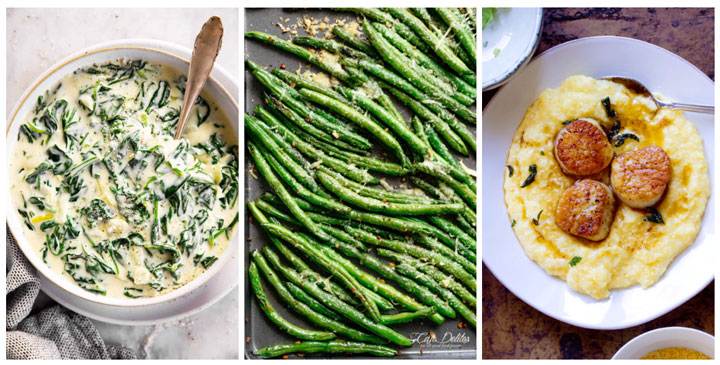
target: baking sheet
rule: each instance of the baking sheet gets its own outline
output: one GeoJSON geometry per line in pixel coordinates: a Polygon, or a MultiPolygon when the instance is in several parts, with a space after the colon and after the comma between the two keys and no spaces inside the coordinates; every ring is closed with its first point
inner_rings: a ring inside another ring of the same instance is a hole
{"type": "MultiPolygon", "coordinates": [[[[412,347],[399,349],[398,358],[415,359],[472,359],[477,358],[476,328],[458,328],[459,320],[448,320],[439,326],[427,320],[392,327],[415,341],[412,347]]],[[[245,9],[245,31],[258,30],[288,39],[292,36],[288,33],[283,34],[277,22],[288,28],[304,16],[320,19],[328,17],[330,24],[336,19],[356,20],[355,15],[348,13],[317,9],[287,9],[270,8],[266,9],[245,9]]],[[[245,350],[246,358],[256,358],[252,351],[266,346],[293,342],[297,340],[276,329],[267,319],[253,298],[249,283],[245,274],[245,350]]],[[[251,40],[244,41],[245,57],[265,67],[285,65],[287,70],[294,71],[302,65],[303,69],[311,68],[308,63],[299,61],[296,57],[251,40]]],[[[251,217],[246,213],[245,273],[250,262],[249,252],[263,246],[266,241],[264,234],[255,224],[251,224],[251,217]]],[[[245,113],[252,113],[256,105],[261,103],[263,88],[249,72],[245,72],[245,113]]],[[[250,157],[246,155],[245,170],[246,201],[255,199],[270,188],[261,178],[255,178],[247,173],[251,164],[250,157]]],[[[282,316],[294,323],[312,328],[305,320],[286,309],[268,283],[263,278],[263,284],[272,304],[282,316]]],[[[474,169],[476,161],[474,156],[464,160],[465,165],[474,169]]],[[[298,26],[298,35],[306,35],[302,28],[298,26]]],[[[318,357],[310,354],[305,357],[318,357]]]]}

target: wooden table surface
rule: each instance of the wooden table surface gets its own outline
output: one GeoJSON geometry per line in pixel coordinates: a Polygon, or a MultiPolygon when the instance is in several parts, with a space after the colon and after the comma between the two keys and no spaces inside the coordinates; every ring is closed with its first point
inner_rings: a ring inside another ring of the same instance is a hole
{"type": "MultiPolygon", "coordinates": [[[[482,317],[483,327],[482,358],[487,359],[535,359],[610,358],[625,343],[639,334],[657,328],[671,326],[682,326],[695,328],[714,334],[714,282],[689,301],[673,311],[651,322],[623,330],[605,331],[583,329],[557,321],[539,312],[523,302],[507,290],[483,264],[482,277],[482,317]]],[[[569,40],[596,35],[617,35],[643,40],[665,48],[685,58],[714,80],[714,9],[648,9],[644,8],[622,9],[566,9],[545,9],[542,39],[536,54],[569,40]]],[[[490,100],[494,91],[483,93],[483,106],[490,100]]]]}

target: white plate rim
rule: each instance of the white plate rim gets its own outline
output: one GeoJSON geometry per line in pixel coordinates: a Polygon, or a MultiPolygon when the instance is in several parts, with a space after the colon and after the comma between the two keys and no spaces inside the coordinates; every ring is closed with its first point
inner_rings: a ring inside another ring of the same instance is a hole
{"type": "MultiPolygon", "coordinates": [[[[39,259],[38,255],[32,252],[23,235],[17,235],[13,232],[23,232],[23,228],[14,205],[11,201],[7,207],[7,223],[9,230],[17,242],[20,249],[28,260],[45,279],[67,292],[81,299],[98,304],[115,307],[145,307],[174,300],[201,287],[219,272],[230,260],[231,253],[239,244],[239,228],[227,245],[233,245],[232,249],[228,248],[219,260],[196,278],[182,286],[168,293],[154,297],[130,299],[106,297],[85,291],[53,271],[39,259]]],[[[47,80],[69,64],[93,55],[125,49],[152,52],[178,60],[188,65],[191,52],[188,48],[170,42],[152,39],[134,38],[108,41],[86,47],[65,57],[50,67],[32,82],[25,90],[13,108],[6,126],[6,153],[11,154],[17,140],[16,135],[9,136],[19,117],[19,113],[27,103],[33,101],[29,98],[39,92],[39,87],[47,80]]],[[[238,88],[237,83],[222,66],[215,64],[208,81],[228,100],[235,114],[239,116],[239,106],[236,96],[238,88]]],[[[238,119],[228,118],[232,128],[239,130],[238,119]]]]}
{"type": "MultiPolygon", "coordinates": [[[[614,330],[628,328],[646,323],[660,317],[681,306],[708,286],[715,279],[713,270],[710,276],[694,290],[688,291],[687,294],[671,305],[648,316],[631,321],[626,321],[620,324],[586,323],[551,312],[528,301],[525,295],[521,295],[506,285],[505,281],[495,273],[491,265],[487,264],[483,255],[483,263],[499,282],[514,295],[536,310],[556,320],[572,325],[583,328],[601,330],[614,330]]],[[[603,35],[579,38],[559,44],[543,52],[533,59],[531,64],[542,57],[549,56],[563,48],[584,42],[601,40],[605,40],[641,43],[666,54],[680,61],[714,85],[714,81],[697,67],[682,57],[664,48],[651,43],[628,37],[603,35]]],[[[713,186],[712,166],[709,166],[709,178],[711,182],[711,193],[704,212],[701,227],[715,223],[710,221],[706,218],[708,209],[714,209],[714,197],[713,186]]],[[[503,91],[501,88],[493,97],[483,109],[483,114],[494,105],[503,91]]],[[[705,150],[706,157],[709,165],[714,161],[714,156],[709,156],[705,150]]],[[[689,250],[687,249],[673,259],[670,266],[689,250]]],[[[513,243],[518,244],[517,237],[513,234],[513,243]]],[[[544,274],[555,280],[561,280],[547,274],[542,270],[544,274]]],[[[501,155],[506,159],[508,150],[501,155]]],[[[634,286],[618,290],[624,290],[637,287],[634,286]]],[[[667,275],[667,271],[660,279],[667,275]]]]}
{"type": "Polygon", "coordinates": [[[538,11],[537,15],[534,42],[528,44],[528,47],[525,49],[523,57],[517,59],[517,60],[513,66],[509,68],[507,72],[491,79],[486,83],[482,81],[482,91],[485,92],[495,89],[509,82],[523,67],[529,63],[532,58],[535,51],[539,45],[542,37],[544,8],[536,8],[538,11]]]}

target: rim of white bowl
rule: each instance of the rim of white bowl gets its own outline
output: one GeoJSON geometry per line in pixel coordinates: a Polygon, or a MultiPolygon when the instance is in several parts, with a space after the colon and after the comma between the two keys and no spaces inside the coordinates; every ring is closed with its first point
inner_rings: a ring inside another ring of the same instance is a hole
{"type": "Polygon", "coordinates": [[[487,86],[483,81],[482,88],[483,92],[495,89],[503,85],[509,81],[525,66],[530,62],[540,42],[542,36],[544,8],[536,8],[538,11],[536,21],[535,37],[533,42],[529,43],[522,57],[518,59],[516,63],[505,73],[489,80],[487,86]]]}
{"type": "MultiPolygon", "coordinates": [[[[8,212],[7,224],[20,249],[33,266],[48,280],[60,288],[79,298],[95,303],[111,306],[122,307],[138,307],[154,305],[178,299],[184,295],[197,289],[208,282],[230,259],[231,245],[239,245],[238,229],[228,244],[222,256],[216,263],[186,284],[165,294],[152,297],[131,299],[107,297],[86,291],[58,273],[42,262],[37,254],[32,250],[23,234],[19,235],[14,232],[24,232],[14,207],[11,202],[8,206],[8,212]]],[[[18,117],[18,113],[29,100],[30,96],[34,95],[40,85],[68,64],[89,56],[106,52],[128,49],[159,53],[178,60],[189,65],[189,60],[192,50],[170,42],[152,39],[121,39],[88,46],[62,59],[50,67],[31,83],[14,106],[6,127],[6,137],[9,142],[6,147],[9,155],[14,147],[15,136],[8,136],[12,126],[18,117]]],[[[219,64],[215,64],[212,73],[217,73],[208,79],[235,108],[235,115],[239,117],[239,105],[236,98],[227,89],[228,85],[238,90],[237,84],[219,64]]],[[[239,120],[229,118],[230,126],[239,131],[239,120]]]]}
{"type": "Polygon", "coordinates": [[[702,353],[714,359],[714,353],[709,354],[703,349],[690,345],[677,343],[676,345],[657,347],[651,345],[660,339],[683,337],[696,344],[707,341],[712,350],[714,346],[714,337],[711,335],[701,330],[685,327],[675,326],[673,327],[664,327],[645,332],[635,337],[623,345],[612,357],[613,360],[626,360],[639,359],[639,357],[623,357],[630,355],[626,353],[642,350],[642,356],[650,352],[660,348],[673,347],[685,347],[702,353]]]}

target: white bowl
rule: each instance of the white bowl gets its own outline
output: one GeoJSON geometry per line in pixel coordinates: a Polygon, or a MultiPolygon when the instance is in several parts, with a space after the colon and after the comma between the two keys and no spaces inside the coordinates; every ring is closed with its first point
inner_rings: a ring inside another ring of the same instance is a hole
{"type": "MultiPolygon", "coordinates": [[[[172,302],[198,296],[196,292],[204,290],[216,274],[221,271],[228,262],[237,260],[238,234],[233,237],[225,251],[216,263],[192,281],[183,286],[168,293],[154,297],[133,299],[107,297],[86,291],[67,278],[49,268],[32,248],[24,236],[23,224],[15,206],[11,201],[8,208],[7,223],[20,248],[41,276],[41,283],[44,291],[73,309],[80,308],[80,312],[102,320],[108,316],[98,315],[93,316],[93,312],[108,309],[111,314],[113,308],[134,308],[138,315],[143,311],[147,312],[151,307],[172,306],[172,302]]],[[[183,47],[162,41],[150,40],[131,39],[108,42],[89,47],[69,56],[53,66],[36,80],[24,93],[14,108],[9,120],[6,135],[7,147],[7,155],[11,156],[16,143],[22,119],[30,112],[34,102],[40,94],[54,85],[65,76],[82,67],[123,58],[141,58],[151,62],[165,64],[182,71],[188,68],[191,51],[183,47]]],[[[204,88],[227,116],[231,128],[238,132],[239,109],[237,101],[238,86],[228,74],[216,64],[204,88]]],[[[220,291],[226,293],[237,284],[237,274],[233,282],[222,282],[227,289],[220,291]]],[[[192,311],[185,302],[183,314],[192,311]]],[[[196,303],[195,307],[203,306],[207,303],[196,303]]],[[[145,324],[153,319],[144,318],[145,324]]]]}
{"type": "MultiPolygon", "coordinates": [[[[516,296],[541,312],[558,320],[580,327],[596,329],[623,329],[650,321],[676,308],[694,296],[712,282],[717,264],[715,249],[717,242],[715,231],[715,191],[711,193],[699,233],[694,243],[674,259],[658,282],[647,289],[636,286],[612,291],[610,298],[597,300],[571,290],[565,282],[550,275],[528,258],[516,238],[507,215],[502,185],[507,153],[516,130],[527,109],[544,89],[558,87],[568,76],[580,74],[598,78],[607,75],[621,75],[640,80],[651,90],[678,101],[710,105],[714,103],[714,83],[701,71],[684,59],[660,47],[634,39],[610,36],[600,36],[577,39],[554,47],[538,56],[495,95],[483,110],[482,157],[483,175],[482,179],[483,211],[494,214],[483,214],[483,261],[498,280],[516,296]]],[[[708,114],[685,113],[686,117],[694,124],[703,140],[711,186],[715,185],[714,117],[708,114]]]]}
{"type": "Polygon", "coordinates": [[[616,352],[612,359],[614,360],[635,359],[639,359],[648,353],[659,349],[671,347],[682,347],[698,351],[714,359],[714,337],[702,331],[684,327],[666,327],[650,331],[642,334],[629,341],[616,352]]]}
{"type": "Polygon", "coordinates": [[[538,45],[542,33],[543,13],[542,8],[499,8],[495,19],[482,30],[482,90],[486,91],[500,86],[505,83],[529,62],[538,45]],[[500,49],[499,53],[495,54],[494,49],[500,49]]]}

